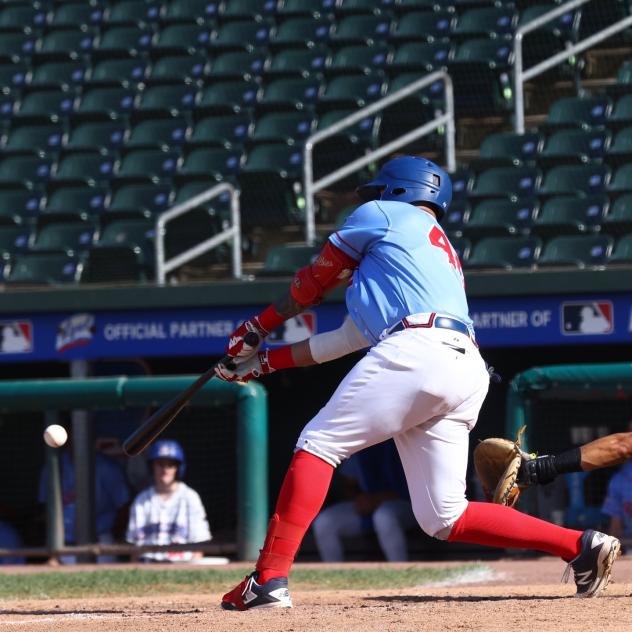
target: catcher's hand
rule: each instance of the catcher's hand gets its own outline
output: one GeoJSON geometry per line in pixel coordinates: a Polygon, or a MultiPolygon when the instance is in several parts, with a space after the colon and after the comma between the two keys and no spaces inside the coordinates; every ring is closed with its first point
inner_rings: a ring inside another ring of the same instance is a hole
{"type": "Polygon", "coordinates": [[[499,438],[489,438],[482,441],[477,445],[474,451],[474,463],[476,472],[488,501],[512,507],[516,504],[522,490],[529,486],[529,482],[524,477],[524,464],[533,459],[534,455],[529,454],[521,449],[522,436],[526,428],[524,425],[519,431],[515,441],[499,438]]]}

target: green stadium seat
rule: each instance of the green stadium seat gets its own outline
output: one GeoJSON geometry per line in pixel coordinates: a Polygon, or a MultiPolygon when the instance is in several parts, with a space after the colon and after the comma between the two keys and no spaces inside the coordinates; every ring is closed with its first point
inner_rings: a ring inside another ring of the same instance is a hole
{"type": "Polygon", "coordinates": [[[181,118],[154,119],[142,120],[133,127],[126,145],[129,149],[142,149],[155,148],[166,149],[182,146],[186,140],[188,126],[185,120],[181,118]]]}
{"type": "Polygon", "coordinates": [[[170,207],[173,199],[173,192],[170,184],[128,184],[115,189],[106,213],[105,218],[115,218],[119,219],[128,218],[138,219],[151,217],[161,213],[170,207]]]}
{"type": "Polygon", "coordinates": [[[12,260],[9,271],[5,278],[5,282],[10,285],[52,285],[74,283],[78,280],[81,270],[81,266],[76,258],[63,253],[26,253],[16,255],[12,260]]]}
{"type": "Polygon", "coordinates": [[[31,246],[31,251],[58,251],[62,251],[70,255],[74,255],[81,251],[89,249],[94,241],[95,231],[95,225],[90,222],[82,221],[75,222],[47,223],[37,230],[33,244],[31,246]]]}
{"type": "Polygon", "coordinates": [[[320,46],[316,46],[308,49],[285,49],[278,52],[272,57],[266,71],[266,77],[300,77],[319,76],[328,68],[330,61],[329,50],[320,46]]]}
{"type": "Polygon", "coordinates": [[[30,189],[34,187],[45,185],[49,179],[54,168],[54,162],[49,158],[44,158],[32,155],[19,155],[15,156],[9,156],[0,160],[0,185],[9,187],[18,188],[22,187],[30,189]]]}
{"type": "Polygon", "coordinates": [[[404,13],[421,10],[432,11],[436,10],[437,6],[436,0],[400,0],[395,3],[395,10],[399,13],[404,13]]]}
{"type": "Polygon", "coordinates": [[[462,235],[463,229],[469,218],[471,211],[471,206],[466,200],[460,199],[462,200],[457,200],[450,205],[440,222],[443,229],[450,238],[453,238],[462,235]]]}
{"type": "Polygon", "coordinates": [[[73,127],[66,145],[67,148],[74,151],[79,150],[92,150],[97,149],[107,151],[120,149],[125,143],[127,136],[127,128],[125,124],[120,121],[103,121],[101,122],[94,122],[80,123],[73,127]]]}
{"type": "Polygon", "coordinates": [[[234,80],[226,81],[211,82],[201,92],[195,111],[201,116],[212,114],[224,114],[239,113],[255,107],[259,99],[261,91],[260,85],[255,80],[234,80]]]}
{"type": "Polygon", "coordinates": [[[18,96],[15,94],[11,94],[9,91],[4,94],[0,93],[0,125],[3,125],[12,118],[17,108],[17,104],[18,96]]]}
{"type": "Polygon", "coordinates": [[[581,193],[587,195],[602,193],[606,190],[610,177],[610,169],[604,164],[589,164],[587,165],[562,165],[553,167],[545,173],[539,192],[540,196],[547,196],[581,193]]]}
{"type": "Polygon", "coordinates": [[[91,185],[96,184],[104,184],[110,181],[114,175],[117,167],[117,161],[113,156],[104,155],[97,151],[72,153],[65,156],[60,160],[55,174],[54,183],[56,186],[74,184],[78,185],[83,184],[91,185]]]}
{"type": "Polygon", "coordinates": [[[166,57],[162,57],[155,62],[151,72],[151,81],[153,84],[158,83],[172,83],[183,80],[189,83],[203,78],[207,70],[207,61],[206,56],[198,53],[194,55],[175,55],[166,57]]]}
{"type": "Polygon", "coordinates": [[[277,15],[282,17],[299,16],[310,16],[319,17],[322,15],[326,15],[333,11],[337,0],[284,0],[277,8],[277,15]]]}
{"type": "Polygon", "coordinates": [[[613,107],[612,112],[608,118],[607,125],[610,129],[616,129],[632,125],[632,94],[626,94],[619,97],[613,107]]]}
{"type": "Polygon", "coordinates": [[[0,84],[5,88],[21,88],[28,83],[29,74],[31,69],[29,64],[19,61],[14,63],[0,65],[0,84]]]}
{"type": "Polygon", "coordinates": [[[511,42],[503,39],[474,39],[465,41],[457,49],[453,60],[448,62],[447,69],[455,84],[455,107],[458,112],[470,115],[485,115],[509,109],[511,102],[511,85],[510,70],[512,51],[511,42]]]}
{"type": "Polygon", "coordinates": [[[389,64],[389,68],[399,71],[411,71],[430,72],[446,65],[453,55],[453,44],[448,41],[437,41],[433,42],[407,42],[400,45],[394,53],[392,59],[389,64]]]}
{"type": "Polygon", "coordinates": [[[134,149],[125,154],[121,161],[120,166],[116,175],[118,181],[125,182],[135,181],[140,182],[147,181],[156,183],[165,180],[169,180],[177,172],[180,160],[180,151],[172,148],[166,151],[159,149],[134,149]]]}
{"type": "Polygon", "coordinates": [[[66,138],[63,127],[57,124],[50,124],[46,125],[30,125],[14,126],[10,129],[8,134],[2,145],[2,154],[6,156],[10,154],[26,154],[53,155],[59,152],[65,142],[66,138]]]}
{"type": "Polygon", "coordinates": [[[135,86],[145,80],[148,74],[149,62],[145,59],[141,57],[135,57],[123,59],[105,59],[95,64],[90,79],[90,85],[95,86],[118,86],[122,87],[135,86]]]}
{"type": "Polygon", "coordinates": [[[632,162],[632,126],[628,126],[617,132],[616,135],[607,150],[607,162],[612,167],[616,167],[627,162],[632,162]]]}
{"type": "Polygon", "coordinates": [[[211,35],[211,30],[207,25],[201,24],[185,24],[174,24],[165,26],[158,34],[155,41],[152,46],[153,51],[157,51],[160,55],[171,54],[192,54],[197,51],[205,49],[209,42],[211,35]]]}
{"type": "Polygon", "coordinates": [[[458,257],[462,265],[466,264],[469,258],[472,247],[472,243],[468,238],[464,237],[460,237],[451,237],[450,242],[458,257]]]}
{"type": "Polygon", "coordinates": [[[265,46],[268,42],[271,30],[271,23],[264,21],[257,21],[250,19],[225,23],[220,28],[213,32],[210,42],[210,48],[217,51],[222,50],[250,50],[257,47],[265,46]]]}
{"type": "Polygon", "coordinates": [[[265,87],[262,95],[259,101],[259,107],[263,109],[278,111],[279,110],[301,110],[310,106],[314,106],[320,98],[322,90],[322,82],[318,78],[312,77],[306,78],[281,78],[270,81],[265,87]]]}
{"type": "Polygon", "coordinates": [[[0,31],[5,32],[13,31],[30,33],[35,29],[40,29],[45,26],[47,17],[46,9],[44,7],[36,6],[35,3],[24,3],[26,4],[5,5],[0,10],[0,31]]]}
{"type": "Polygon", "coordinates": [[[50,19],[50,27],[54,29],[60,29],[96,26],[100,25],[104,19],[104,9],[96,3],[88,2],[70,2],[57,5],[50,19]]]}
{"type": "Polygon", "coordinates": [[[523,166],[521,167],[499,167],[490,169],[479,174],[469,195],[471,198],[492,197],[507,197],[516,199],[532,197],[538,188],[541,173],[534,167],[523,166]]]}
{"type": "Polygon", "coordinates": [[[488,7],[474,8],[467,10],[458,16],[457,22],[452,30],[452,37],[456,37],[462,39],[467,39],[477,37],[501,37],[513,33],[517,22],[517,15],[512,7],[504,6],[499,7],[488,7]]]}
{"type": "Polygon", "coordinates": [[[252,124],[250,117],[239,114],[234,115],[214,116],[200,120],[195,126],[187,142],[188,146],[215,146],[224,147],[227,149],[242,147],[250,136],[252,124]]]}
{"type": "Polygon", "coordinates": [[[627,163],[618,168],[615,172],[610,182],[608,189],[611,194],[618,194],[623,192],[632,191],[632,163],[627,163]]]}
{"type": "Polygon", "coordinates": [[[107,20],[109,24],[123,24],[134,25],[151,24],[157,22],[160,17],[160,3],[143,0],[121,0],[111,6],[107,15],[107,20]]]}
{"type": "Polygon", "coordinates": [[[163,18],[164,22],[169,23],[184,22],[199,23],[212,22],[216,19],[220,2],[217,0],[171,0],[166,7],[163,18]]]}
{"type": "Polygon", "coordinates": [[[561,236],[553,238],[545,244],[541,255],[537,263],[538,267],[565,266],[572,266],[581,268],[604,265],[607,261],[613,248],[614,240],[610,235],[579,235],[577,236],[561,236]]]}
{"type": "Polygon", "coordinates": [[[173,84],[150,86],[141,92],[136,112],[141,120],[149,116],[164,116],[162,117],[175,116],[189,112],[195,108],[195,103],[197,95],[197,90],[196,86],[179,83],[180,84],[173,84]]]}
{"type": "Polygon", "coordinates": [[[570,235],[599,230],[607,207],[607,198],[603,196],[580,197],[572,195],[565,195],[551,198],[544,203],[533,226],[532,231],[543,237],[552,237],[558,235],[570,235]]]}
{"type": "Polygon", "coordinates": [[[486,136],[481,143],[480,147],[479,158],[470,161],[470,168],[476,172],[495,167],[527,165],[534,164],[543,144],[542,136],[536,132],[528,132],[524,134],[519,134],[512,132],[500,132],[486,136]]]}
{"type": "Polygon", "coordinates": [[[155,225],[153,220],[118,219],[110,222],[104,227],[97,242],[99,246],[126,246],[139,249],[142,259],[143,264],[148,265],[153,264],[154,253],[155,225]]]}
{"type": "Polygon", "coordinates": [[[299,148],[278,144],[263,144],[254,147],[249,153],[238,179],[241,195],[242,224],[246,230],[254,226],[276,226],[295,223],[302,217],[296,185],[302,180],[302,153],[299,148]]]}
{"type": "Polygon", "coordinates": [[[320,251],[320,247],[314,246],[307,246],[303,244],[284,244],[276,246],[270,247],[267,252],[263,267],[257,274],[258,277],[285,276],[293,276],[297,270],[309,264],[317,256],[320,251]]]}
{"type": "Polygon", "coordinates": [[[91,216],[97,216],[104,212],[108,204],[110,189],[106,186],[68,186],[58,188],[50,193],[47,198],[45,207],[40,212],[42,217],[52,217],[62,220],[68,220],[80,218],[85,219],[91,216]]]}
{"type": "Polygon", "coordinates": [[[64,62],[52,62],[44,63],[33,68],[30,84],[33,88],[52,88],[59,87],[65,89],[79,87],[84,83],[88,72],[88,67],[83,61],[66,61],[64,62]]]}
{"type": "Polygon", "coordinates": [[[329,109],[336,109],[348,107],[361,108],[382,97],[386,91],[386,84],[383,77],[378,74],[351,74],[332,78],[327,84],[319,100],[319,108],[323,111],[329,109]]]}
{"type": "Polygon", "coordinates": [[[222,180],[226,176],[234,175],[239,171],[242,159],[242,155],[240,151],[228,150],[222,147],[203,147],[194,149],[187,154],[179,171],[180,180],[184,179],[189,181],[193,178],[205,179],[214,178],[218,181],[222,180]]]}
{"type": "Polygon", "coordinates": [[[253,142],[257,143],[280,142],[288,144],[300,143],[314,131],[316,122],[313,116],[306,112],[272,112],[264,115],[257,119],[251,138],[253,142]]]}
{"type": "MultiPolygon", "coordinates": [[[[361,143],[364,147],[372,146],[376,144],[380,120],[378,116],[375,115],[364,118],[359,122],[341,131],[337,136],[350,139],[354,143],[361,143]]],[[[351,107],[350,109],[333,110],[325,112],[318,118],[317,127],[318,131],[326,129],[338,121],[355,112],[351,107]]]]}
{"type": "Polygon", "coordinates": [[[219,16],[222,21],[248,19],[259,19],[274,16],[276,12],[277,4],[277,0],[231,0],[231,1],[219,6],[219,16]]]}
{"type": "Polygon", "coordinates": [[[333,57],[327,72],[339,74],[367,73],[377,70],[384,69],[389,63],[391,54],[389,49],[385,46],[381,44],[373,46],[364,44],[343,47],[336,52],[333,57]]]}
{"type": "Polygon", "coordinates": [[[42,196],[34,191],[29,191],[21,189],[7,189],[5,188],[0,191],[0,215],[2,224],[19,224],[25,219],[37,215],[40,209],[42,202],[42,196]]]}
{"type": "Polygon", "coordinates": [[[267,59],[267,54],[263,48],[251,51],[231,51],[218,55],[213,61],[211,75],[215,78],[227,79],[240,78],[249,79],[253,77],[259,77],[263,75],[266,67],[267,59]]]}
{"type": "Polygon", "coordinates": [[[546,128],[577,127],[588,128],[605,125],[608,120],[611,107],[611,100],[604,95],[587,97],[565,97],[557,100],[550,107],[545,126],[546,128]]]}
{"type": "Polygon", "coordinates": [[[619,68],[617,72],[617,83],[620,84],[627,85],[632,84],[632,62],[628,61],[622,64],[619,68]]]}
{"type": "Polygon", "coordinates": [[[359,44],[369,45],[375,42],[382,42],[388,39],[391,28],[391,21],[389,15],[351,15],[340,19],[330,37],[330,45],[338,47],[345,45],[359,44]]]}
{"type": "MultiPolygon", "coordinates": [[[[208,202],[201,204],[198,208],[202,209],[208,218],[212,218],[216,225],[219,227],[230,221],[231,217],[230,204],[230,196],[226,192],[208,202]]],[[[187,201],[194,197],[207,191],[217,185],[216,180],[207,178],[206,180],[202,179],[193,179],[189,181],[185,181],[178,187],[173,204],[176,205],[187,201]]]]}
{"type": "Polygon", "coordinates": [[[610,132],[602,130],[563,129],[552,134],[546,141],[543,148],[538,157],[538,164],[544,168],[567,163],[586,163],[603,158],[610,142],[610,132]]]}
{"type": "Polygon", "coordinates": [[[51,60],[75,59],[81,55],[88,55],[92,52],[95,40],[95,34],[89,30],[78,28],[57,30],[47,33],[39,42],[36,48],[36,55],[38,59],[46,60],[53,61],[51,60]]]}
{"type": "Polygon", "coordinates": [[[620,238],[617,242],[608,261],[608,265],[615,264],[624,264],[629,266],[632,262],[632,233],[620,238]]]}
{"type": "Polygon", "coordinates": [[[276,50],[280,50],[290,47],[298,47],[305,48],[328,43],[332,29],[332,22],[325,18],[301,17],[294,17],[282,21],[277,27],[276,31],[268,44],[276,50]]]}
{"type": "Polygon", "coordinates": [[[335,8],[336,13],[340,15],[362,14],[379,13],[384,12],[388,13],[393,9],[396,4],[395,0],[341,0],[335,8]]]}
{"type": "Polygon", "coordinates": [[[14,63],[18,61],[30,58],[34,51],[36,46],[36,39],[32,34],[24,33],[19,33],[3,32],[0,41],[0,63],[14,63]]]}
{"type": "Polygon", "coordinates": [[[433,41],[445,38],[449,38],[454,20],[454,13],[447,11],[413,11],[403,14],[390,34],[390,40],[396,42],[410,41],[411,42],[433,41]]]}
{"type": "Polygon", "coordinates": [[[128,88],[118,87],[106,87],[102,88],[93,88],[89,90],[84,90],[82,97],[75,116],[79,119],[98,120],[109,120],[118,119],[130,115],[135,107],[136,97],[135,91],[128,88]]]}
{"type": "Polygon", "coordinates": [[[14,226],[3,225],[0,231],[0,258],[6,262],[14,255],[26,251],[30,240],[30,229],[25,225],[12,225],[14,226]]]}
{"type": "Polygon", "coordinates": [[[63,119],[73,114],[78,104],[78,99],[74,93],[58,89],[56,90],[44,90],[30,91],[23,96],[19,104],[15,117],[23,122],[33,122],[44,123],[52,121],[55,122],[63,119]]]}
{"type": "Polygon", "coordinates": [[[151,49],[153,38],[153,31],[145,27],[133,26],[119,26],[106,29],[102,31],[99,39],[98,46],[93,52],[92,59],[106,59],[114,57],[126,57],[130,55],[137,55],[151,49]]]}
{"type": "Polygon", "coordinates": [[[481,201],[475,206],[463,228],[464,234],[471,239],[476,240],[486,237],[499,236],[508,236],[528,232],[533,223],[536,207],[535,202],[531,199],[522,199],[514,200],[498,198],[494,198],[481,201]]]}
{"type": "Polygon", "coordinates": [[[519,268],[532,268],[538,259],[542,246],[542,242],[538,237],[532,236],[512,237],[490,237],[482,239],[475,244],[468,258],[462,262],[466,269],[477,269],[498,268],[508,270],[519,268]]]}
{"type": "Polygon", "coordinates": [[[628,233],[632,233],[632,193],[627,193],[617,198],[613,203],[602,224],[602,230],[610,234],[618,236],[628,233]]]}
{"type": "Polygon", "coordinates": [[[453,172],[449,173],[452,184],[453,196],[453,201],[465,199],[469,193],[474,181],[474,173],[468,168],[464,167],[460,167],[453,172]]]}
{"type": "Polygon", "coordinates": [[[80,276],[81,283],[104,283],[141,282],[147,279],[146,273],[139,248],[130,246],[95,246],[85,256],[80,276]]]}

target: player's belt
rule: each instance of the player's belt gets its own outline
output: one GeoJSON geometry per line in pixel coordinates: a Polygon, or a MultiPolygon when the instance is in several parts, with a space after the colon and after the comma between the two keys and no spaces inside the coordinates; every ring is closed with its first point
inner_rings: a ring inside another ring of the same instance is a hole
{"type": "Polygon", "coordinates": [[[474,337],[471,330],[466,323],[452,317],[441,315],[434,313],[407,316],[399,321],[386,331],[386,335],[390,335],[401,330],[411,328],[429,328],[433,327],[447,329],[459,332],[467,336],[475,343],[474,337]]]}

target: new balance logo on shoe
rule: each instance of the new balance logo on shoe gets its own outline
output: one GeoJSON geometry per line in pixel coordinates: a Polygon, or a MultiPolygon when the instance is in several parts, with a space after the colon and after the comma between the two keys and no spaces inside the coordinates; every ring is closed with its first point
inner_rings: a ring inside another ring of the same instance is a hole
{"type": "Polygon", "coordinates": [[[590,584],[592,580],[592,576],[593,574],[592,570],[581,573],[577,573],[575,576],[575,581],[577,585],[581,585],[590,584]]]}

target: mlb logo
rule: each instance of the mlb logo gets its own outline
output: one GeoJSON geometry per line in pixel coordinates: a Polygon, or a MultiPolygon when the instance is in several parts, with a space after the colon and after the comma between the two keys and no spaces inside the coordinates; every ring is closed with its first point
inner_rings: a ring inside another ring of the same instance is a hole
{"type": "Polygon", "coordinates": [[[601,302],[562,303],[562,335],[604,335],[612,333],[614,329],[613,306],[611,301],[605,301],[601,302]]]}
{"type": "Polygon", "coordinates": [[[265,340],[271,345],[275,345],[290,344],[304,340],[310,337],[316,333],[316,316],[314,312],[310,311],[306,311],[288,320],[270,334],[265,340]]]}
{"type": "Polygon", "coordinates": [[[33,329],[31,321],[0,321],[0,354],[7,354],[30,353],[33,349],[33,329]]]}

